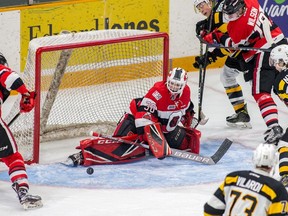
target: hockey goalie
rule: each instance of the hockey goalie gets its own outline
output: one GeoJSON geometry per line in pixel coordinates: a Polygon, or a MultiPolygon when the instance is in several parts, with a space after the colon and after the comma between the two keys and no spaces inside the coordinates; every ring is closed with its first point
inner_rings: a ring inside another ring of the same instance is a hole
{"type": "Polygon", "coordinates": [[[111,164],[129,162],[142,159],[146,157],[148,153],[154,155],[157,159],[162,159],[171,154],[170,147],[199,154],[201,132],[191,126],[194,113],[194,106],[190,98],[190,89],[187,83],[187,75],[186,71],[180,68],[174,68],[169,74],[166,82],[162,81],[156,82],[152,88],[141,98],[133,99],[130,104],[129,111],[126,111],[118,123],[113,135],[116,139],[111,139],[98,136],[80,141],[80,145],[75,148],[81,151],[68,157],[66,164],[75,166],[80,165],[86,166],[104,164],[111,164]],[[143,147],[140,143],[145,143],[148,148],[143,147]]]}

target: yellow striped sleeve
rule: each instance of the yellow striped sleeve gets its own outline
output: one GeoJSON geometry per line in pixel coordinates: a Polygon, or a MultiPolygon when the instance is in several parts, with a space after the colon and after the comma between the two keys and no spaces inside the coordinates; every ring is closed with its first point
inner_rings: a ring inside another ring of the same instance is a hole
{"type": "Polygon", "coordinates": [[[261,190],[261,191],[271,197],[272,200],[276,198],[275,197],[278,195],[273,191],[275,190],[272,190],[269,186],[265,185],[264,185],[261,190]]]}

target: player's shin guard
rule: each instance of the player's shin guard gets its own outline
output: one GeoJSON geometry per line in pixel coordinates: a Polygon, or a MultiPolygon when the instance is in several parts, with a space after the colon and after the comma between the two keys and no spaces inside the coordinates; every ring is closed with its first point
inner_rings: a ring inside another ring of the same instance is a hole
{"type": "Polygon", "coordinates": [[[271,94],[266,93],[263,93],[254,95],[253,96],[257,103],[259,107],[262,117],[264,120],[268,128],[271,128],[278,125],[278,112],[277,107],[272,97],[271,98],[271,94]]]}
{"type": "Polygon", "coordinates": [[[29,189],[28,179],[24,162],[23,158],[19,152],[17,152],[7,157],[2,159],[2,161],[6,164],[9,169],[9,175],[12,183],[18,182],[19,187],[29,189]]]}

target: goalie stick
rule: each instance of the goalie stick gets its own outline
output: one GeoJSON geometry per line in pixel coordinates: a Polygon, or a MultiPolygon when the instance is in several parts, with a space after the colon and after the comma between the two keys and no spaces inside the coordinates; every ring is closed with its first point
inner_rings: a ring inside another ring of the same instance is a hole
{"type": "Polygon", "coordinates": [[[211,44],[204,40],[201,36],[197,35],[196,36],[199,40],[202,43],[206,44],[208,47],[221,48],[232,50],[239,51],[237,50],[250,51],[258,51],[267,52],[271,52],[271,49],[267,48],[268,49],[264,48],[257,48],[241,46],[239,47],[225,46],[221,44],[215,43],[211,44]]]}
{"type": "MultiPolygon", "coordinates": [[[[168,156],[175,157],[183,159],[189,160],[200,163],[210,165],[214,165],[218,163],[228,150],[232,144],[233,142],[227,138],[221,143],[221,145],[220,146],[215,153],[211,156],[206,156],[189,152],[173,148],[169,148],[171,149],[171,154],[166,156],[168,156]]],[[[132,141],[118,137],[116,137],[100,134],[96,132],[91,132],[90,136],[91,135],[96,137],[100,137],[108,139],[115,141],[122,142],[127,144],[134,145],[148,149],[149,149],[149,144],[139,143],[135,141],[132,141]]]]}

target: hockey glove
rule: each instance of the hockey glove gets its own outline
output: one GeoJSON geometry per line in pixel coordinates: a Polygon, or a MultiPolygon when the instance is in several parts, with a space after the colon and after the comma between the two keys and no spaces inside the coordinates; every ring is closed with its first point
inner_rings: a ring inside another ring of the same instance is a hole
{"type": "Polygon", "coordinates": [[[35,102],[36,93],[34,91],[32,92],[28,92],[24,94],[22,94],[22,97],[20,103],[20,111],[26,113],[24,112],[29,112],[34,108],[35,102]]]}
{"type": "Polygon", "coordinates": [[[197,21],[196,28],[196,33],[197,35],[201,35],[203,31],[204,32],[207,31],[208,27],[207,29],[208,25],[208,20],[206,19],[198,22],[197,21]]]}
{"type": "Polygon", "coordinates": [[[211,44],[216,43],[221,43],[221,38],[224,34],[221,32],[216,28],[215,30],[214,30],[210,33],[203,36],[203,39],[209,43],[211,44]]]}
{"type": "Polygon", "coordinates": [[[214,54],[216,53],[210,52],[208,50],[207,55],[207,59],[205,63],[205,55],[201,56],[196,56],[195,59],[195,63],[194,61],[193,66],[197,69],[199,69],[201,65],[204,68],[208,65],[217,60],[217,56],[214,54]]]}

